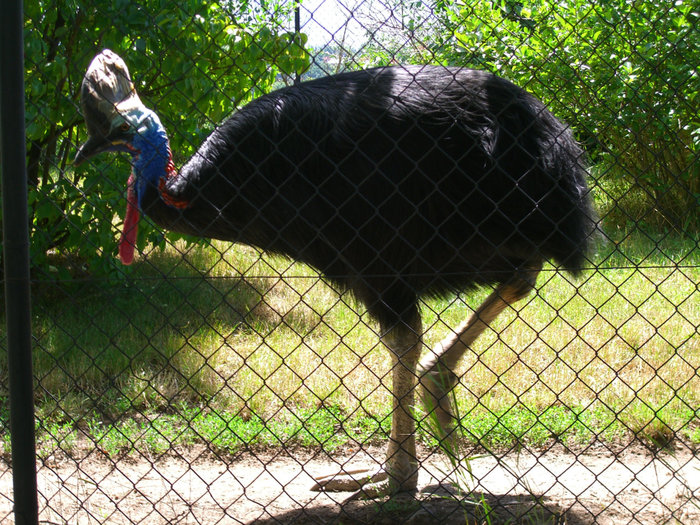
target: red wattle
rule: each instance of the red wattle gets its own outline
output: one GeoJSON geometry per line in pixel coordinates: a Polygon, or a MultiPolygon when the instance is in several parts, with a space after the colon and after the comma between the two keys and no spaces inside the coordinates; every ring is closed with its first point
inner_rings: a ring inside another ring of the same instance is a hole
{"type": "Polygon", "coordinates": [[[133,262],[138,229],[139,213],[137,200],[135,190],[135,177],[133,172],[128,179],[127,188],[127,207],[121,239],[119,245],[119,253],[122,264],[129,265],[133,262]]]}

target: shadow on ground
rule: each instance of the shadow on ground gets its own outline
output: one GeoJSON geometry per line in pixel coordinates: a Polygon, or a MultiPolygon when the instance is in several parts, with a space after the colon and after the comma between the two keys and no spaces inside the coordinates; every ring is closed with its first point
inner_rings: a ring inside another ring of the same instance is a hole
{"type": "Polygon", "coordinates": [[[507,524],[512,525],[524,523],[529,525],[550,524],[582,525],[591,523],[595,519],[590,510],[582,508],[570,508],[565,511],[552,499],[546,497],[516,496],[478,492],[459,497],[451,487],[436,484],[425,487],[417,495],[401,495],[380,500],[339,502],[335,505],[319,505],[291,510],[263,519],[256,519],[253,523],[261,525],[298,524],[389,525],[401,524],[408,525],[507,524]]]}

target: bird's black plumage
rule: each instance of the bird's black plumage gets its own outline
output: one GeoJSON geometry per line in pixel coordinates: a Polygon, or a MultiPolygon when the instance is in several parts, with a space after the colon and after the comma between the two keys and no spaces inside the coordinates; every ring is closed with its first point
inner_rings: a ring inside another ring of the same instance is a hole
{"type": "Polygon", "coordinates": [[[502,282],[529,259],[550,259],[573,271],[581,266],[592,223],[582,153],[569,128],[558,121],[536,98],[502,78],[481,71],[424,66],[420,67],[390,67],[346,73],[282,89],[251,102],[217,128],[168,186],[168,192],[192,203],[183,213],[164,206],[154,190],[143,210],[166,227],[208,237],[243,242],[311,264],[333,280],[353,291],[377,318],[396,315],[423,295],[441,295],[483,284],[502,282]]]}

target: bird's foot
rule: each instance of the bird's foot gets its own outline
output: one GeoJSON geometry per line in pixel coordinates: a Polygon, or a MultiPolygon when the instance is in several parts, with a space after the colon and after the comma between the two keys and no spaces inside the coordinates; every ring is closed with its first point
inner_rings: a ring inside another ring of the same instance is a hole
{"type": "Polygon", "coordinates": [[[399,494],[407,494],[416,490],[414,489],[408,491],[400,487],[390,479],[387,477],[386,479],[366,484],[357,490],[345,500],[346,502],[360,500],[380,498],[388,496],[393,497],[399,494]]]}
{"type": "Polygon", "coordinates": [[[311,490],[316,491],[341,492],[360,491],[363,487],[379,483],[387,480],[389,474],[382,468],[377,469],[358,469],[350,470],[344,469],[337,473],[322,476],[314,478],[316,482],[311,490]]]}
{"type": "Polygon", "coordinates": [[[354,492],[346,501],[380,498],[386,496],[394,496],[400,493],[408,493],[415,492],[417,483],[417,473],[409,478],[407,482],[401,484],[383,468],[372,470],[368,469],[344,470],[337,473],[315,478],[316,483],[311,490],[317,491],[340,492],[354,492]]]}

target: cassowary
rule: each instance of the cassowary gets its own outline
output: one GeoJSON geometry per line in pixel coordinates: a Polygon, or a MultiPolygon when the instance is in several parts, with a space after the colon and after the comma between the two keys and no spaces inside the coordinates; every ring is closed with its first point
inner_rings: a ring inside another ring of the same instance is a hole
{"type": "Polygon", "coordinates": [[[309,264],[341,288],[350,291],[380,325],[381,339],[392,355],[393,419],[386,458],[381,470],[362,479],[322,478],[320,488],[359,488],[367,496],[415,490],[418,473],[414,433],[414,392],[420,384],[429,411],[434,411],[442,429],[441,439],[449,439],[455,423],[447,394],[456,384],[455,366],[464,352],[504,308],[530,293],[545,259],[575,273],[582,266],[592,217],[581,150],[568,127],[557,120],[536,98],[502,78],[480,71],[433,66],[386,67],[340,74],[277,90],[246,105],[217,128],[179,172],[174,168],[166,132],[157,116],[138,99],[124,61],[106,49],[93,59],[82,85],[81,100],[89,137],[77,153],[76,164],[104,150],[130,153],[133,170],[127,185],[127,210],[119,253],[124,263],[132,262],[139,213],[145,213],[159,226],[182,233],[244,243],[309,264]],[[420,361],[422,328],[418,302],[425,297],[440,297],[486,285],[494,290],[473,315],[420,361]]]}

